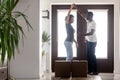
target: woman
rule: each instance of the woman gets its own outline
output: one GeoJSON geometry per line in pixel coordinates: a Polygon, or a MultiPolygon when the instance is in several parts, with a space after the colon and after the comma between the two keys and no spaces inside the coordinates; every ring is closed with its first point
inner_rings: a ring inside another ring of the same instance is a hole
{"type": "Polygon", "coordinates": [[[73,28],[71,24],[74,22],[74,16],[71,14],[70,13],[74,6],[74,4],[72,4],[65,19],[66,29],[67,34],[67,38],[65,40],[64,44],[66,48],[67,54],[67,58],[66,59],[67,61],[71,61],[73,58],[73,52],[72,45],[74,41],[76,44],[76,46],[78,46],[77,42],[74,38],[74,34],[75,30],[73,28]]]}

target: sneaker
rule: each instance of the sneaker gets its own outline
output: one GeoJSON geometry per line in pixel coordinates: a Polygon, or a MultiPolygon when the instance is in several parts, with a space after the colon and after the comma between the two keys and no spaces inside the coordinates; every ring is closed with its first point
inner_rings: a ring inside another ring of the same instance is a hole
{"type": "Polygon", "coordinates": [[[92,72],[88,72],[89,75],[92,75],[94,73],[92,72]]]}
{"type": "Polygon", "coordinates": [[[87,73],[90,75],[98,75],[98,72],[90,72],[92,73],[87,73]]]}
{"type": "Polygon", "coordinates": [[[98,72],[93,72],[92,76],[93,75],[98,75],[98,72]]]}

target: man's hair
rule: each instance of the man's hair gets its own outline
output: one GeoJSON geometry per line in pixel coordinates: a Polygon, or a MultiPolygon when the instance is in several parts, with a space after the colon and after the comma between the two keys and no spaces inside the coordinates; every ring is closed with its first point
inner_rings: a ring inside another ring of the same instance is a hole
{"type": "Polygon", "coordinates": [[[93,16],[93,12],[88,12],[87,15],[89,16],[93,16]]]}

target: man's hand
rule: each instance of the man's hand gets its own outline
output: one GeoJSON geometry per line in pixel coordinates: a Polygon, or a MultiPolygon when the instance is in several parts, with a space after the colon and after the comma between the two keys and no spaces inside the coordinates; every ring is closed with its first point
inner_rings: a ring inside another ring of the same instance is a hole
{"type": "Polygon", "coordinates": [[[78,41],[76,44],[76,48],[78,48],[78,41]]]}

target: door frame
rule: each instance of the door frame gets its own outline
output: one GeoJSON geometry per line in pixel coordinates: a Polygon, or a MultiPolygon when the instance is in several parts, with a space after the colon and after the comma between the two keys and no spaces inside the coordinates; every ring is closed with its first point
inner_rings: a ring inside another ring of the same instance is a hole
{"type": "MultiPolygon", "coordinates": [[[[109,21],[108,27],[109,25],[108,32],[108,40],[111,40],[109,41],[108,42],[108,53],[112,55],[108,55],[108,61],[106,62],[105,60],[107,59],[97,59],[98,68],[99,70],[97,71],[102,72],[106,72],[113,73],[114,61],[114,5],[107,5],[109,4],[105,5],[106,4],[102,5],[77,5],[81,10],[85,11],[87,9],[109,9],[109,12],[107,12],[111,14],[108,14],[108,23],[109,21]],[[108,65],[109,66],[108,68],[104,68],[103,64],[104,65],[108,65]],[[108,62],[110,62],[110,63],[106,63],[108,62]]],[[[52,5],[52,14],[54,14],[54,16],[52,16],[52,22],[51,26],[52,24],[52,30],[51,28],[52,32],[52,35],[51,33],[52,37],[52,47],[51,51],[52,55],[51,54],[52,63],[51,61],[52,66],[52,70],[54,73],[54,68],[55,64],[54,64],[56,59],[59,60],[64,59],[65,61],[65,57],[59,58],[57,58],[57,47],[58,49],[56,42],[57,44],[57,26],[56,28],[57,24],[57,9],[69,9],[70,7],[70,5],[52,5]]],[[[82,40],[78,41],[82,43],[78,43],[81,45],[83,45],[83,47],[81,46],[82,47],[77,50],[77,55],[79,57],[75,59],[86,60],[86,50],[85,52],[86,48],[84,47],[86,47],[85,43],[82,42],[84,39],[85,38],[79,38],[82,40]],[[78,53],[82,53],[82,55],[78,54],[78,53]],[[81,51],[83,52],[80,52],[81,51]]],[[[84,25],[83,23],[82,27],[84,25]]],[[[83,29],[86,30],[86,28],[83,29]]],[[[77,25],[79,24],[78,22],[77,25]]],[[[78,17],[80,17],[79,15],[78,17]]]]}

